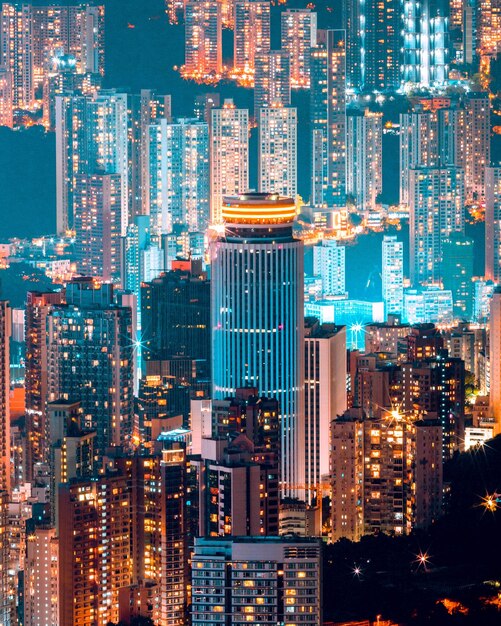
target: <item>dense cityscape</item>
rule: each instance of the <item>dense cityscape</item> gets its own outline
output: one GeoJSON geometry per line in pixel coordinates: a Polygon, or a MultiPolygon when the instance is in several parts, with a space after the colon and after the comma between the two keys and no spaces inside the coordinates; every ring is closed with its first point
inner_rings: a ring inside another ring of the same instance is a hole
{"type": "Polygon", "coordinates": [[[0,2],[0,626],[187,626],[253,624],[260,626],[491,626],[501,621],[501,0],[29,0],[0,2]]]}

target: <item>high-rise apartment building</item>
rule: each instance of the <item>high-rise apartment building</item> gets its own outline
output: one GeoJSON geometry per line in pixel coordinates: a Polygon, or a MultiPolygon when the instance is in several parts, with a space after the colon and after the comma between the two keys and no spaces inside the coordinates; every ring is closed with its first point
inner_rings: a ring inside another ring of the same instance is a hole
{"type": "Polygon", "coordinates": [[[287,107],[291,105],[290,57],[287,52],[280,50],[271,50],[255,56],[254,102],[254,113],[257,116],[261,108],[266,107],[278,106],[287,107]]]}
{"type": "Polygon", "coordinates": [[[45,463],[48,459],[48,427],[46,405],[48,394],[48,367],[47,346],[45,337],[47,320],[52,305],[60,305],[64,300],[64,292],[27,292],[25,320],[26,359],[25,368],[25,402],[27,444],[25,454],[26,480],[32,480],[33,464],[38,463],[45,463]]]}
{"type": "Polygon", "coordinates": [[[499,35],[501,27],[501,9],[497,0],[483,0],[472,7],[475,12],[477,52],[479,56],[486,56],[495,55],[499,50],[499,35]]]}
{"type": "Polygon", "coordinates": [[[209,93],[199,94],[195,97],[194,108],[194,117],[201,122],[206,122],[209,126],[211,123],[211,112],[213,108],[220,107],[220,94],[216,92],[209,93]]]}
{"type": "Polygon", "coordinates": [[[474,250],[474,240],[459,232],[451,232],[442,242],[442,251],[441,274],[444,289],[452,291],[454,318],[471,321],[473,306],[473,286],[474,250]]]}
{"type": "Polygon", "coordinates": [[[449,99],[439,100],[431,98],[423,98],[414,106],[413,110],[400,116],[401,133],[400,138],[400,203],[409,204],[409,178],[411,169],[417,167],[445,167],[454,166],[464,169],[465,185],[465,199],[470,202],[479,201],[484,198],[484,183],[485,169],[490,160],[490,111],[487,95],[483,92],[469,94],[460,102],[453,102],[449,99]]]}
{"type": "Polygon", "coordinates": [[[28,520],[26,531],[27,536],[26,545],[26,552],[24,574],[24,625],[29,626],[49,626],[58,623],[59,617],[58,594],[58,543],[55,527],[35,524],[34,520],[28,520]]]}
{"type": "Polygon", "coordinates": [[[59,562],[59,623],[63,626],[83,626],[88,623],[98,623],[97,606],[98,583],[97,576],[97,567],[98,551],[96,546],[98,515],[96,504],[97,497],[95,484],[89,482],[63,486],[59,487],[58,495],[61,532],[59,538],[60,557],[59,562]]]}
{"type": "Polygon", "coordinates": [[[9,495],[7,491],[0,491],[0,623],[4,624],[7,626],[11,624],[12,605],[10,591],[9,561],[10,547],[10,542],[8,518],[9,504],[9,495]]]}
{"type": "Polygon", "coordinates": [[[386,412],[379,417],[367,418],[361,409],[351,409],[345,415],[333,420],[331,427],[332,437],[332,451],[331,455],[333,500],[332,515],[332,540],[347,538],[356,542],[362,535],[382,533],[405,534],[416,528],[427,528],[440,517],[442,510],[443,487],[442,468],[442,427],[436,420],[413,421],[408,419],[396,410],[386,412]]]}
{"type": "Polygon", "coordinates": [[[326,296],[337,295],[345,295],[346,291],[345,284],[345,259],[346,249],[344,245],[340,245],[335,239],[325,239],[314,247],[313,252],[313,267],[314,275],[319,276],[322,282],[322,295],[326,296]]]}
{"type": "Polygon", "coordinates": [[[404,292],[403,320],[409,324],[413,325],[420,324],[450,324],[454,321],[453,308],[453,295],[451,290],[442,289],[436,285],[432,285],[418,289],[406,289],[404,292]]]}
{"type": "Polygon", "coordinates": [[[13,125],[13,112],[12,89],[12,76],[10,71],[4,68],[0,68],[0,126],[6,126],[11,128],[13,125]]]}
{"type": "Polygon", "coordinates": [[[358,541],[363,534],[363,521],[364,447],[364,434],[363,413],[362,409],[352,409],[332,420],[330,429],[331,451],[331,463],[330,474],[332,486],[331,531],[332,540],[336,541],[344,537],[352,541],[358,541]]]}
{"type": "Polygon", "coordinates": [[[293,87],[309,88],[310,84],[310,59],[311,49],[316,46],[317,30],[317,14],[308,9],[288,9],[281,14],[281,44],[282,50],[286,51],[290,57],[290,64],[291,83],[293,87]]]}
{"type": "Polygon", "coordinates": [[[137,215],[128,226],[126,237],[122,239],[122,260],[121,265],[122,271],[121,284],[124,289],[132,293],[135,297],[137,305],[137,332],[138,348],[137,357],[139,366],[142,358],[141,287],[142,282],[149,282],[156,278],[166,269],[165,256],[165,251],[160,248],[158,244],[154,244],[152,240],[149,215],[137,215]]]}
{"type": "Polygon", "coordinates": [[[485,171],[485,273],[486,279],[501,283],[501,167],[487,167],[485,171]]]}
{"type": "Polygon", "coordinates": [[[501,434],[501,289],[495,289],[490,302],[489,342],[490,350],[490,405],[489,407],[491,415],[494,419],[494,436],[501,434]]]}
{"type": "Polygon", "coordinates": [[[270,108],[260,108],[259,113],[259,192],[278,194],[295,199],[297,194],[297,108],[275,106],[270,108]]]}
{"type": "Polygon", "coordinates": [[[442,454],[444,461],[450,458],[455,450],[459,449],[462,444],[464,436],[464,386],[465,370],[464,363],[461,359],[450,357],[446,350],[440,350],[436,356],[425,360],[405,363],[401,365],[401,376],[398,386],[398,393],[402,394],[399,403],[403,412],[409,413],[414,412],[418,415],[431,414],[438,420],[442,429],[442,454]]]}
{"type": "Polygon", "coordinates": [[[9,492],[11,481],[10,452],[10,349],[11,326],[11,309],[8,302],[0,300],[0,492],[9,492]]]}
{"type": "Polygon", "coordinates": [[[104,34],[105,6],[94,2],[83,0],[75,0],[58,4],[50,3],[33,3],[32,12],[33,60],[34,87],[41,85],[51,66],[51,63],[56,56],[71,55],[75,60],[75,69],[78,74],[104,74],[105,51],[104,34]]]}
{"type": "Polygon", "coordinates": [[[83,0],[76,0],[71,2],[54,3],[48,2],[4,2],[0,7],[0,64],[11,73],[12,102],[14,107],[27,108],[32,104],[36,88],[42,86],[50,71],[55,58],[70,54],[75,59],[75,71],[79,74],[104,74],[104,5],[83,0]]]}
{"type": "Polygon", "coordinates": [[[107,471],[97,479],[73,481],[60,486],[58,507],[60,524],[59,599],[61,624],[94,624],[105,626],[111,621],[126,620],[137,614],[154,619],[156,623],[174,626],[184,623],[187,605],[187,549],[188,529],[186,513],[186,459],[184,446],[165,440],[163,450],[156,456],[119,456],[109,462],[107,471]],[[147,600],[142,606],[135,603],[134,598],[147,600]]]}
{"type": "Polygon", "coordinates": [[[490,107],[489,96],[486,92],[472,93],[468,94],[465,100],[466,124],[466,145],[464,165],[465,173],[465,187],[468,199],[480,201],[485,197],[485,169],[490,165],[491,145],[491,138],[490,107]]]}
{"type": "Polygon", "coordinates": [[[281,412],[281,442],[282,460],[281,475],[285,493],[293,493],[297,486],[304,483],[304,459],[303,288],[303,244],[293,237],[292,226],[296,212],[293,199],[271,194],[246,193],[234,198],[225,198],[223,205],[224,230],[211,246],[212,273],[211,282],[213,373],[213,397],[218,400],[234,394],[237,388],[244,386],[256,387],[259,394],[275,398],[279,404],[281,412]]]}
{"type": "Polygon", "coordinates": [[[305,451],[306,465],[305,469],[306,499],[310,505],[313,498],[322,499],[323,483],[327,480],[330,470],[330,424],[333,418],[344,413],[347,407],[346,380],[346,331],[344,327],[331,324],[320,324],[313,318],[306,318],[305,323],[305,451]]]}
{"type": "Polygon", "coordinates": [[[180,119],[173,123],[163,120],[151,125],[148,130],[148,176],[147,187],[149,199],[149,211],[152,234],[158,237],[171,231],[176,224],[186,226],[190,232],[204,232],[209,222],[209,127],[207,123],[192,119],[180,119]]]}
{"type": "Polygon", "coordinates": [[[423,420],[415,423],[415,465],[414,469],[416,494],[415,498],[414,527],[424,529],[428,528],[441,517],[443,510],[443,473],[442,450],[442,426],[435,420],[423,420]]]}
{"type": "Polygon", "coordinates": [[[362,111],[358,109],[349,109],[346,118],[346,192],[352,199],[358,211],[376,211],[382,189],[382,113],[375,113],[368,110],[362,111]]]}
{"type": "Polygon", "coordinates": [[[223,196],[228,195],[236,195],[247,192],[249,185],[249,114],[247,109],[237,109],[231,99],[226,99],[222,108],[216,108],[212,110],[212,118],[210,142],[210,186],[211,190],[210,219],[213,224],[221,223],[223,196]]]}
{"type": "Polygon", "coordinates": [[[149,125],[158,123],[162,120],[171,121],[172,111],[171,96],[158,94],[155,90],[143,89],[137,94],[127,94],[128,108],[129,162],[129,217],[134,217],[138,215],[150,215],[149,174],[149,125]]]}
{"type": "Polygon", "coordinates": [[[73,93],[75,95],[90,95],[95,93],[101,88],[102,82],[102,78],[101,74],[93,74],[89,73],[81,74],[77,73],[77,67],[75,57],[68,55],[56,56],[52,61],[49,70],[45,73],[42,87],[43,111],[43,124],[49,130],[54,131],[56,126],[56,98],[65,94],[73,93]]]}
{"type": "Polygon", "coordinates": [[[441,168],[423,168],[410,169],[409,175],[410,237],[410,277],[413,285],[438,285],[441,281],[442,243],[443,239],[453,232],[464,233],[464,173],[462,169],[453,167],[441,168]]]}
{"type": "Polygon", "coordinates": [[[122,209],[121,178],[120,174],[79,174],[75,176],[74,203],[75,257],[80,275],[98,277],[107,282],[116,282],[121,276],[121,247],[122,209]]]}
{"type": "Polygon", "coordinates": [[[237,74],[252,81],[254,75],[256,55],[267,53],[270,49],[270,0],[237,0],[235,4],[234,60],[234,69],[237,74]]]}
{"type": "Polygon", "coordinates": [[[363,3],[355,3],[348,0],[344,0],[342,6],[342,24],[347,34],[347,83],[349,87],[358,91],[385,90],[396,90],[400,85],[400,70],[402,39],[402,17],[401,6],[398,0],[368,0],[363,3]]]}
{"type": "Polygon", "coordinates": [[[194,400],[191,406],[192,450],[191,465],[196,471],[198,487],[197,506],[199,535],[222,536],[235,534],[260,536],[277,535],[279,528],[279,479],[280,437],[279,408],[276,400],[257,396],[257,388],[247,387],[237,390],[236,396],[220,400],[194,400]],[[220,485],[218,493],[208,501],[205,495],[207,489],[211,490],[216,483],[220,485]]]}
{"type": "Polygon", "coordinates": [[[30,3],[5,2],[1,5],[0,20],[0,66],[7,70],[10,74],[12,93],[11,99],[14,107],[25,108],[31,106],[34,96],[33,57],[33,9],[30,3]]]}
{"type": "Polygon", "coordinates": [[[97,431],[96,446],[101,453],[108,446],[130,445],[133,425],[133,348],[132,309],[114,304],[113,286],[109,284],[98,284],[90,278],[80,278],[69,283],[66,289],[66,304],[54,305],[47,317],[48,391],[50,402],[61,399],[81,401],[83,411],[83,426],[97,431]]]}
{"type": "Polygon", "coordinates": [[[222,62],[222,8],[221,3],[215,0],[191,0],[185,3],[185,63],[184,70],[187,76],[200,78],[210,75],[220,75],[223,69],[222,62]]]}
{"type": "Polygon", "coordinates": [[[75,204],[76,183],[78,175],[107,174],[120,174],[121,204],[120,234],[125,235],[128,217],[128,128],[127,95],[110,90],[100,92],[91,96],[61,96],[56,98],[56,182],[57,204],[57,228],[59,233],[73,227],[77,208],[75,204]]]}
{"type": "Polygon", "coordinates": [[[169,271],[151,281],[142,285],[141,291],[143,356],[146,361],[171,361],[174,368],[176,362],[189,364],[188,370],[193,372],[193,376],[200,380],[210,380],[211,364],[210,299],[210,282],[204,274],[193,266],[192,270],[185,271],[181,270],[169,271]]]}
{"type": "MultiPolygon", "coordinates": [[[[260,518],[265,509],[261,506],[262,502],[260,485],[261,471],[259,464],[252,461],[249,452],[245,450],[246,441],[241,447],[238,441],[229,444],[222,439],[211,439],[207,438],[202,440],[202,456],[200,460],[193,459],[190,464],[197,469],[197,482],[200,486],[199,519],[199,535],[212,537],[225,536],[257,536],[270,534],[267,520],[260,518]],[[212,492],[212,496],[208,501],[205,495],[207,491],[212,492]]],[[[278,501],[278,482],[275,486],[275,500],[278,501]]]]}
{"type": "MultiPolygon", "coordinates": [[[[409,204],[409,189],[410,169],[418,167],[430,167],[437,166],[439,158],[439,139],[438,116],[437,112],[419,110],[399,115],[401,128],[400,139],[400,203],[409,204]]],[[[443,165],[454,164],[447,162],[443,165]]]]}
{"type": "Polygon", "coordinates": [[[382,289],[386,315],[391,314],[401,314],[403,310],[403,297],[404,293],[403,288],[403,241],[398,241],[397,236],[385,235],[383,240],[382,249],[382,289]]]}
{"type": "Polygon", "coordinates": [[[196,538],[192,564],[192,626],[201,626],[231,623],[241,619],[255,623],[271,623],[282,622],[285,626],[299,623],[319,626],[322,622],[321,565],[321,545],[317,540],[311,539],[263,537],[235,537],[222,539],[210,538],[196,538]],[[249,595],[248,589],[259,589],[261,593],[249,595]],[[284,592],[277,594],[277,589],[284,592]]]}
{"type": "Polygon", "coordinates": [[[314,206],[343,205],[346,199],[346,42],[345,31],[337,30],[318,31],[317,46],[312,50],[311,65],[311,120],[312,142],[312,202],[314,206]]]}
{"type": "Polygon", "coordinates": [[[448,78],[449,64],[449,26],[448,22],[449,10],[448,3],[442,1],[428,0],[421,2],[413,0],[404,4],[402,8],[402,20],[403,24],[402,33],[402,52],[401,79],[403,84],[416,84],[424,87],[437,86],[443,86],[448,78]]]}

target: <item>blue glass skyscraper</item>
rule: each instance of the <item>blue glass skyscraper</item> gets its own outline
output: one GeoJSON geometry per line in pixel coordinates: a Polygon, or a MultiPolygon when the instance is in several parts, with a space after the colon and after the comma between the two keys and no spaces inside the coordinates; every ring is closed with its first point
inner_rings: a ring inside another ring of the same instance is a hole
{"type": "Polygon", "coordinates": [[[212,275],[211,304],[213,351],[213,397],[219,399],[235,394],[237,388],[248,386],[258,387],[259,395],[276,398],[279,402],[281,417],[281,476],[285,494],[295,493],[304,481],[304,461],[303,290],[303,242],[294,238],[292,227],[295,214],[294,200],[273,194],[248,193],[237,197],[225,198],[222,207],[224,230],[211,246],[212,275]]]}

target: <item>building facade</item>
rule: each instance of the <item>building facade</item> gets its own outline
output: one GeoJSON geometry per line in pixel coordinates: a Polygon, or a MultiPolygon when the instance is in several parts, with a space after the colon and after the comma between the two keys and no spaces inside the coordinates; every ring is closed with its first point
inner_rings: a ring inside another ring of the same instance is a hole
{"type": "Polygon", "coordinates": [[[238,197],[225,199],[223,207],[225,230],[212,244],[211,316],[213,356],[213,398],[220,399],[234,394],[237,388],[244,386],[255,386],[261,395],[273,396],[279,403],[281,414],[281,439],[282,461],[281,474],[284,490],[291,491],[304,482],[304,442],[303,307],[303,243],[293,238],[292,228],[295,212],[294,200],[275,195],[249,193],[238,197]]]}

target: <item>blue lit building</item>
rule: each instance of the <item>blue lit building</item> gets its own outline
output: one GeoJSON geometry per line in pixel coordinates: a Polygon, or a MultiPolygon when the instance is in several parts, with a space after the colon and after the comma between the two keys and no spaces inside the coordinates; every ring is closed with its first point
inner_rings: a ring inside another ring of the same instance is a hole
{"type": "Polygon", "coordinates": [[[426,323],[441,324],[451,324],[453,321],[453,298],[452,291],[430,286],[430,287],[418,290],[410,289],[404,292],[404,300],[403,321],[412,324],[422,324],[426,323]]]}
{"type": "Polygon", "coordinates": [[[317,45],[312,51],[310,60],[311,72],[311,84],[310,107],[312,141],[311,145],[312,155],[312,178],[311,201],[312,206],[343,206],[346,200],[346,34],[344,30],[318,30],[317,45]]]}
{"type": "Polygon", "coordinates": [[[163,234],[172,232],[174,225],[186,225],[188,231],[202,231],[207,228],[209,217],[209,128],[207,123],[194,119],[180,119],[173,124],[164,119],[150,126],[148,135],[149,147],[149,162],[148,166],[149,178],[149,200],[152,235],[159,237],[163,234]]]}
{"type": "Polygon", "coordinates": [[[356,349],[363,350],[365,345],[364,326],[369,323],[384,321],[384,303],[350,299],[346,297],[339,297],[320,300],[312,300],[305,302],[305,317],[315,317],[319,320],[320,324],[329,323],[333,323],[346,326],[346,344],[349,349],[356,349]]]}
{"type": "Polygon", "coordinates": [[[225,229],[211,245],[211,306],[213,353],[213,398],[220,399],[235,395],[237,389],[246,386],[257,387],[259,395],[272,397],[278,400],[281,412],[281,439],[282,461],[281,474],[286,493],[294,493],[294,485],[304,483],[304,417],[303,276],[304,254],[302,241],[294,239],[292,227],[296,212],[293,200],[272,194],[247,193],[236,197],[225,197],[222,208],[225,229]]]}

